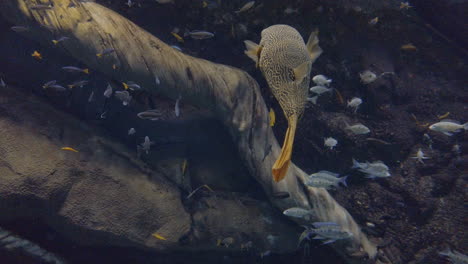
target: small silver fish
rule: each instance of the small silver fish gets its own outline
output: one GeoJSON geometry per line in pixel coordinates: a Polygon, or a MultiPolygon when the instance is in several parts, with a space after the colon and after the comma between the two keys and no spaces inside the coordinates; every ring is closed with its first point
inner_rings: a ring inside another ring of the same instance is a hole
{"type": "Polygon", "coordinates": [[[128,135],[132,135],[136,133],[136,130],[134,128],[130,128],[128,132],[128,135]]]}
{"type": "Polygon", "coordinates": [[[251,241],[249,241],[240,245],[241,250],[247,250],[247,251],[252,249],[253,247],[253,242],[251,241]]]}
{"type": "Polygon", "coordinates": [[[92,91],[88,99],[88,103],[89,102],[93,101],[94,97],[94,91],[92,91]]]}
{"type": "Polygon", "coordinates": [[[111,48],[106,48],[108,49],[105,49],[101,52],[96,54],[97,57],[100,58],[111,53],[115,52],[115,49],[111,48]]]}
{"type": "Polygon", "coordinates": [[[353,164],[352,169],[357,169],[361,172],[367,174],[366,178],[381,178],[390,177],[391,175],[389,172],[389,168],[381,161],[376,161],[371,163],[367,162],[363,163],[360,163],[354,159],[352,160],[353,164]]]}
{"type": "Polygon", "coordinates": [[[134,90],[139,90],[142,88],[139,85],[132,81],[128,81],[127,83],[123,82],[122,84],[123,84],[125,90],[129,89],[134,90]]]}
{"type": "Polygon", "coordinates": [[[314,173],[307,178],[307,179],[305,183],[307,186],[318,188],[324,188],[328,190],[329,190],[333,187],[337,187],[340,183],[344,185],[344,186],[348,186],[346,183],[346,178],[347,180],[348,176],[346,176],[339,178],[338,175],[336,177],[332,177],[314,176],[314,173]]]}
{"type": "Polygon", "coordinates": [[[314,86],[310,88],[310,91],[316,94],[320,95],[327,92],[331,92],[332,90],[331,88],[327,88],[327,87],[320,85],[316,85],[318,86],[314,86]]]}
{"type": "Polygon", "coordinates": [[[81,88],[89,82],[88,80],[79,80],[81,81],[77,81],[67,86],[71,89],[75,87],[79,87],[81,88]]]}
{"type": "Polygon", "coordinates": [[[121,100],[124,106],[127,106],[130,102],[132,98],[128,91],[117,91],[116,90],[115,95],[119,100],[121,100]]]}
{"type": "Polygon", "coordinates": [[[422,160],[426,159],[430,159],[430,157],[426,157],[421,149],[422,148],[419,148],[416,154],[416,156],[410,158],[417,159],[420,163],[424,164],[424,161],[422,160]]]}
{"type": "Polygon", "coordinates": [[[330,148],[330,150],[334,150],[332,149],[337,145],[338,141],[335,139],[331,137],[327,137],[329,138],[324,139],[324,145],[330,148]]]}
{"type": "Polygon", "coordinates": [[[5,88],[6,86],[6,84],[2,78],[0,78],[0,87],[5,88]]]}
{"type": "Polygon", "coordinates": [[[267,257],[271,255],[271,251],[269,250],[267,250],[265,251],[261,253],[260,252],[260,256],[263,260],[264,257],[267,257]]]}
{"type": "Polygon", "coordinates": [[[332,81],[332,79],[328,79],[326,76],[322,75],[317,75],[313,77],[312,80],[315,84],[323,86],[329,86],[332,81]]]}
{"type": "Polygon", "coordinates": [[[367,134],[370,133],[370,129],[365,126],[362,124],[359,123],[351,126],[349,125],[345,128],[349,130],[354,134],[357,135],[367,134]]]}
{"type": "Polygon", "coordinates": [[[105,91],[103,95],[108,98],[110,98],[112,95],[113,91],[112,87],[108,82],[108,86],[107,86],[105,91]]]}
{"type": "Polygon", "coordinates": [[[307,101],[312,102],[314,105],[317,104],[318,96],[314,96],[314,97],[307,98],[307,101]]]}
{"type": "Polygon", "coordinates": [[[155,81],[156,85],[160,85],[161,82],[160,81],[159,77],[155,75],[155,81]]]}
{"type": "Polygon", "coordinates": [[[374,18],[369,21],[369,25],[373,25],[372,26],[377,24],[379,21],[379,17],[376,17],[374,18]]]}
{"type": "Polygon", "coordinates": [[[71,38],[64,36],[57,39],[58,40],[53,39],[52,42],[56,45],[61,42],[67,40],[71,38]]]}
{"type": "Polygon", "coordinates": [[[354,109],[354,113],[356,113],[359,107],[362,103],[362,99],[360,98],[355,97],[353,98],[349,101],[348,102],[347,107],[355,108],[354,109]]]}
{"type": "Polygon", "coordinates": [[[465,255],[455,250],[453,250],[453,251],[448,248],[446,250],[439,252],[439,255],[441,255],[449,258],[452,263],[459,264],[467,264],[468,262],[468,257],[465,255]]]}
{"type": "Polygon", "coordinates": [[[330,172],[328,171],[323,170],[316,173],[309,175],[309,176],[306,181],[306,185],[313,187],[320,188],[330,189],[333,187],[337,187],[340,183],[344,185],[345,186],[347,186],[346,180],[348,176],[346,176],[339,178],[339,174],[330,172]]]}
{"type": "Polygon", "coordinates": [[[181,97],[180,95],[176,101],[175,106],[175,113],[176,117],[179,117],[180,115],[180,109],[179,105],[181,97]]]}
{"type": "Polygon", "coordinates": [[[137,116],[141,119],[148,119],[153,121],[158,120],[162,117],[163,113],[159,110],[155,109],[151,110],[147,110],[143,112],[138,113],[137,116]]]}
{"type": "Polygon", "coordinates": [[[236,15],[237,14],[248,11],[250,9],[254,6],[255,2],[256,1],[250,1],[248,2],[241,7],[238,11],[235,11],[236,15]]]}
{"type": "Polygon", "coordinates": [[[273,246],[274,245],[276,244],[279,238],[278,236],[275,236],[271,234],[268,234],[266,238],[269,244],[273,246]]]}
{"type": "Polygon", "coordinates": [[[453,144],[452,150],[456,155],[460,155],[461,153],[460,146],[459,144],[455,144],[454,146],[453,144]]]}
{"type": "Polygon", "coordinates": [[[299,9],[297,8],[294,9],[290,7],[288,7],[284,10],[284,14],[289,15],[295,13],[299,13],[299,9]]]}
{"type": "Polygon", "coordinates": [[[313,215],[314,215],[312,211],[297,207],[293,207],[288,209],[287,209],[284,211],[283,212],[284,215],[296,218],[304,219],[308,221],[310,220],[313,215]]]}
{"type": "Polygon", "coordinates": [[[141,145],[143,151],[144,150],[148,155],[150,148],[150,146],[154,144],[154,142],[150,141],[149,137],[147,136],[146,135],[144,141],[141,145]]]}
{"type": "Polygon", "coordinates": [[[126,4],[129,8],[133,6],[135,3],[132,2],[132,0],[128,0],[126,4]]]}
{"type": "Polygon", "coordinates": [[[72,66],[65,66],[61,68],[63,69],[62,70],[69,72],[77,73],[78,72],[82,72],[88,74],[89,74],[89,69],[83,69],[78,67],[72,66]]]}
{"type": "Polygon", "coordinates": [[[57,81],[55,80],[51,80],[53,81],[46,82],[42,87],[45,89],[49,87],[54,84],[56,84],[57,81]]]}
{"type": "Polygon", "coordinates": [[[34,10],[44,10],[51,9],[54,7],[50,4],[38,4],[31,6],[31,8],[29,9],[34,10]]]}
{"type": "Polygon", "coordinates": [[[182,52],[182,50],[179,46],[173,45],[171,45],[171,47],[177,50],[182,52]]]}
{"type": "Polygon", "coordinates": [[[12,30],[16,32],[24,32],[29,31],[29,28],[25,26],[12,26],[11,29],[12,30]]]}
{"type": "Polygon", "coordinates": [[[101,114],[100,118],[102,119],[105,119],[107,116],[107,111],[105,111],[101,114]]]}
{"type": "Polygon", "coordinates": [[[203,39],[207,39],[215,37],[214,36],[214,34],[210,32],[206,31],[195,30],[193,31],[187,33],[187,34],[194,39],[199,39],[199,40],[203,39]]]}
{"type": "Polygon", "coordinates": [[[218,239],[217,242],[217,246],[223,246],[227,248],[233,245],[235,241],[234,238],[230,237],[227,237],[223,239],[218,239]]]}
{"type": "Polygon", "coordinates": [[[364,72],[359,73],[360,79],[362,83],[367,84],[374,82],[378,77],[377,76],[375,73],[369,70],[362,71],[364,72]]]}
{"type": "Polygon", "coordinates": [[[317,236],[312,239],[319,239],[326,241],[322,244],[327,244],[335,242],[336,240],[349,239],[353,237],[353,235],[351,232],[343,230],[339,225],[333,222],[315,222],[313,224],[314,228],[306,227],[307,234],[305,238],[309,239],[310,235],[314,234],[317,236]]]}
{"type": "Polygon", "coordinates": [[[53,89],[57,91],[64,91],[68,90],[64,87],[58,84],[54,84],[50,85],[46,88],[50,88],[53,89]]]}
{"type": "Polygon", "coordinates": [[[440,122],[435,123],[429,126],[429,129],[433,131],[440,132],[448,136],[452,136],[454,132],[458,132],[462,130],[468,130],[468,122],[463,124],[461,124],[457,121],[452,120],[448,119],[445,119],[440,122]]]}

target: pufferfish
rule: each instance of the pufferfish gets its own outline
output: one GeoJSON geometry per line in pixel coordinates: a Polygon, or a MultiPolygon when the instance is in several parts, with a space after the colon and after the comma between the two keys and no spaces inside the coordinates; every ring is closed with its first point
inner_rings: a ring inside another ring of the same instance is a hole
{"type": "Polygon", "coordinates": [[[288,121],[288,126],[280,155],[274,164],[272,169],[273,179],[277,182],[281,181],[286,175],[290,164],[296,128],[298,121],[302,115],[307,101],[312,63],[320,56],[322,50],[318,44],[319,43],[317,31],[312,32],[306,44],[297,30],[287,25],[274,25],[264,29],[261,33],[261,38],[260,45],[248,40],[244,41],[247,49],[244,53],[253,60],[260,69],[268,84],[273,94],[278,101],[288,121]]]}

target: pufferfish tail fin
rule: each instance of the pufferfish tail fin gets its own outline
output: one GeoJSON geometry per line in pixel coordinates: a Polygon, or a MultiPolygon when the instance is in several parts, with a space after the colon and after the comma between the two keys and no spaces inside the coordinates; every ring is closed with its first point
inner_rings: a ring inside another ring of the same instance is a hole
{"type": "Polygon", "coordinates": [[[262,48],[263,47],[249,40],[246,40],[244,41],[246,48],[247,49],[243,52],[256,63],[256,67],[258,68],[259,61],[260,55],[262,48]]]}
{"type": "Polygon", "coordinates": [[[293,146],[297,124],[298,119],[297,116],[291,116],[288,120],[288,129],[287,129],[284,141],[280,155],[274,164],[272,170],[273,178],[275,182],[278,182],[285,178],[291,161],[293,146]]]}

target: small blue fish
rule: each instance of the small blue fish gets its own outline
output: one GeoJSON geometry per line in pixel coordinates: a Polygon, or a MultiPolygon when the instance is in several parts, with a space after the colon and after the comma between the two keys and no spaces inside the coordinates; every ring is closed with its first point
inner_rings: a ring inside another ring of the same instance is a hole
{"type": "Polygon", "coordinates": [[[66,66],[62,67],[62,70],[64,70],[68,72],[82,72],[86,74],[89,74],[89,69],[83,69],[78,67],[72,66],[66,66]]]}
{"type": "Polygon", "coordinates": [[[96,54],[97,57],[100,58],[111,53],[115,52],[115,49],[109,48],[106,49],[101,52],[96,54]]]}
{"type": "Polygon", "coordinates": [[[200,39],[198,40],[205,39],[213,38],[214,34],[210,32],[207,31],[195,30],[187,33],[186,32],[186,37],[187,35],[195,39],[200,39]]]}
{"type": "Polygon", "coordinates": [[[130,102],[132,98],[128,91],[116,91],[115,93],[115,97],[116,97],[120,100],[121,100],[124,106],[127,106],[130,102]]]}
{"type": "Polygon", "coordinates": [[[51,86],[52,85],[56,84],[57,81],[55,80],[51,80],[53,81],[50,81],[44,84],[42,87],[45,89],[51,86]]]}
{"type": "MultiPolygon", "coordinates": [[[[313,224],[314,228],[306,227],[306,230],[301,234],[300,239],[308,239],[309,241],[311,235],[317,235],[312,239],[319,239],[326,241],[322,244],[327,244],[335,242],[336,240],[349,239],[353,237],[353,235],[351,232],[343,230],[337,223],[331,222],[315,222],[313,224]]],[[[303,241],[298,241],[301,242],[303,241]]]]}
{"type": "Polygon", "coordinates": [[[112,95],[113,91],[112,87],[108,82],[108,86],[107,86],[105,91],[103,95],[108,98],[110,98],[112,95]]]}
{"type": "Polygon", "coordinates": [[[171,47],[179,51],[181,51],[183,50],[179,47],[175,45],[171,45],[171,47]]]}
{"type": "Polygon", "coordinates": [[[16,32],[24,32],[29,31],[29,28],[25,26],[12,26],[11,29],[12,30],[16,32]]]}
{"type": "Polygon", "coordinates": [[[67,40],[71,38],[64,36],[56,40],[54,38],[52,41],[54,45],[56,45],[61,42],[67,40]]]}
{"type": "Polygon", "coordinates": [[[81,81],[77,81],[73,83],[70,85],[67,86],[71,89],[75,87],[79,87],[81,88],[89,82],[88,80],[79,80],[81,81]]]}

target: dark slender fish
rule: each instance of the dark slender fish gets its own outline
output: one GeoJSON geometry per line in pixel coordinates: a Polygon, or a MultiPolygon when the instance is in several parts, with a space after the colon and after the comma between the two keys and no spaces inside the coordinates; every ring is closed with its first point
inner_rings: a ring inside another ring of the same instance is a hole
{"type": "Polygon", "coordinates": [[[38,4],[34,5],[29,9],[34,10],[44,10],[51,9],[54,7],[50,4],[38,4]]]}
{"type": "Polygon", "coordinates": [[[285,199],[290,197],[290,194],[287,192],[275,192],[277,193],[273,193],[272,196],[277,199],[285,199]]]}

